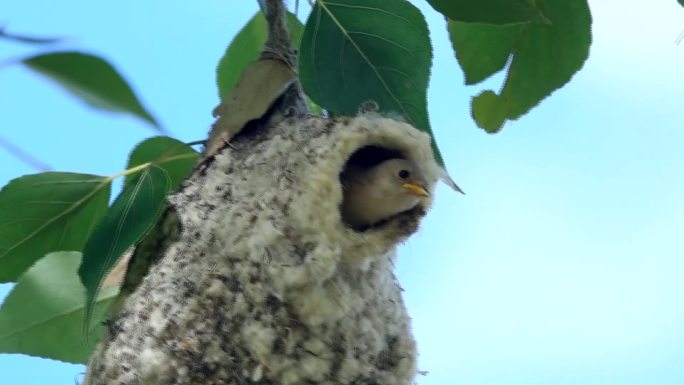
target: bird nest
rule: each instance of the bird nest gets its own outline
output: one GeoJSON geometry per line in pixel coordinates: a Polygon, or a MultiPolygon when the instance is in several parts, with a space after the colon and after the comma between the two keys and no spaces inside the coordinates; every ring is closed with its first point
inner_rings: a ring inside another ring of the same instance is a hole
{"type": "Polygon", "coordinates": [[[430,147],[429,136],[404,123],[370,113],[353,118],[288,118],[274,126],[235,138],[230,145],[199,167],[170,202],[177,212],[183,229],[179,240],[160,252],[162,257],[127,301],[91,361],[88,378],[90,384],[188,384],[209,379],[215,384],[263,383],[268,384],[339,383],[409,384],[415,373],[415,344],[399,287],[392,271],[395,246],[415,231],[430,202],[429,197],[411,209],[363,231],[348,227],[340,213],[343,192],[339,176],[350,163],[369,167],[390,158],[404,158],[419,164],[430,191],[440,174],[430,147]]]}

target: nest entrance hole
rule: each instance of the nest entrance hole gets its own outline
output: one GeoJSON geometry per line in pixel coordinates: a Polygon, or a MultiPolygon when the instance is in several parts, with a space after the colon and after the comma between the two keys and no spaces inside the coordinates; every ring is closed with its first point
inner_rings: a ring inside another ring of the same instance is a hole
{"type": "Polygon", "coordinates": [[[375,145],[368,145],[359,149],[352,154],[344,167],[355,166],[365,168],[370,168],[387,160],[397,158],[406,159],[406,158],[401,151],[390,149],[375,145]]]}
{"type": "MultiPolygon", "coordinates": [[[[340,182],[344,189],[346,182],[344,175],[349,168],[356,168],[369,169],[387,160],[396,158],[407,159],[403,152],[395,149],[391,149],[375,145],[367,145],[355,151],[349,158],[345,164],[343,170],[340,174],[340,182]]],[[[395,217],[416,211],[419,208],[417,207],[407,212],[401,213],[369,226],[356,227],[345,221],[344,216],[342,219],[346,225],[357,231],[364,232],[369,229],[382,226],[395,217]]]]}

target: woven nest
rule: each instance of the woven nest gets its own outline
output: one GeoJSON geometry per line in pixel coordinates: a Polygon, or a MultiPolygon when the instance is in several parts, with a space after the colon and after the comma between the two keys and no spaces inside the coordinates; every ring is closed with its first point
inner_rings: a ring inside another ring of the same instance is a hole
{"type": "Polygon", "coordinates": [[[410,384],[415,374],[416,351],[409,320],[392,268],[396,245],[414,232],[430,201],[363,231],[354,230],[343,222],[339,208],[343,196],[339,176],[349,162],[370,166],[391,157],[404,157],[420,164],[431,189],[438,176],[428,136],[405,123],[367,113],[355,118],[326,119],[313,117],[285,119],[278,125],[239,137],[191,176],[181,191],[170,199],[183,225],[180,240],[172,244],[129,299],[92,358],[88,377],[89,384],[353,384],[410,384]]]}

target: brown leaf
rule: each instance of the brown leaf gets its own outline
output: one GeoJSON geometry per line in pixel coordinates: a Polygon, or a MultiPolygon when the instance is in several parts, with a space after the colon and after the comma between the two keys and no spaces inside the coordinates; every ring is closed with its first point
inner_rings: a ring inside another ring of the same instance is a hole
{"type": "Polygon", "coordinates": [[[132,250],[124,255],[119,261],[109,272],[106,277],[103,281],[102,286],[102,290],[110,287],[119,287],[123,281],[128,265],[130,259],[132,254],[132,250]]]}
{"type": "Polygon", "coordinates": [[[271,59],[261,59],[250,64],[246,67],[236,85],[231,92],[214,111],[214,115],[219,117],[213,125],[210,133],[205,152],[205,157],[213,155],[219,150],[250,121],[261,118],[284,91],[296,80],[297,76],[294,70],[281,60],[271,59]]]}

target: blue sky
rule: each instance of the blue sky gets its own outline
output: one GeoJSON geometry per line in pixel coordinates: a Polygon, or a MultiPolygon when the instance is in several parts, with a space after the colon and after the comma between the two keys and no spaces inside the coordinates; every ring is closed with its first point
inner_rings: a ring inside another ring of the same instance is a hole
{"type": "MultiPolygon", "coordinates": [[[[438,189],[435,205],[418,233],[401,248],[397,272],[404,288],[420,352],[420,369],[430,373],[417,379],[418,385],[570,385],[684,385],[684,259],[684,112],[684,44],[674,43],[684,28],[684,10],[676,1],[590,0],[594,21],[594,42],[589,60],[572,81],[519,121],[509,123],[499,135],[488,135],[474,125],[469,116],[469,98],[483,87],[465,87],[439,16],[421,1],[414,1],[429,19],[435,55],[429,98],[431,121],[452,175],[468,195],[460,197],[443,186],[438,189]]],[[[99,53],[108,58],[128,77],[143,100],[171,134],[185,141],[202,139],[212,121],[210,111],[217,103],[213,70],[230,39],[256,10],[256,2],[163,0],[105,2],[28,0],[0,2],[0,24],[8,24],[11,31],[72,38],[65,46],[99,53]]],[[[44,80],[17,66],[0,68],[0,134],[56,169],[108,175],[122,170],[128,151],[139,141],[156,133],[133,118],[93,112],[44,80]]],[[[84,367],[18,355],[0,355],[0,385],[46,384],[71,385],[84,367]]],[[[0,184],[35,171],[0,150],[0,184]]],[[[35,49],[2,42],[0,59],[28,55],[35,49]]],[[[503,77],[497,76],[486,85],[497,90],[503,77]]],[[[0,285],[0,299],[11,286],[0,285]]]]}

